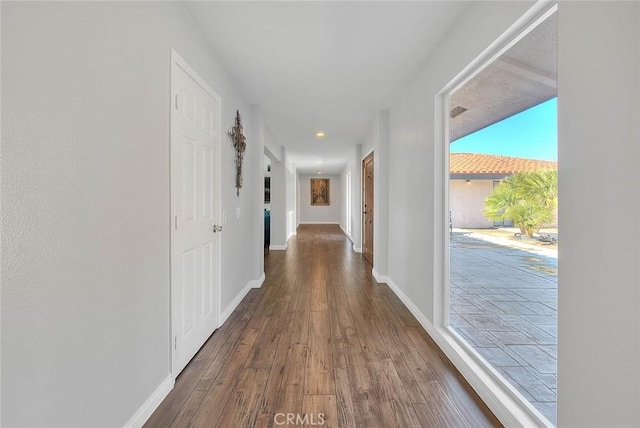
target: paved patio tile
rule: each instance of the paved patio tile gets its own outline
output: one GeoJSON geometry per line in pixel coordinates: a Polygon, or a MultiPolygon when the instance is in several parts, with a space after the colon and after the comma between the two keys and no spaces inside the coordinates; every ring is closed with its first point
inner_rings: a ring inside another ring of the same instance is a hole
{"type": "Polygon", "coordinates": [[[557,338],[557,325],[555,324],[553,325],[540,325],[539,328],[549,334],[555,338],[557,338]]]}
{"type": "Polygon", "coordinates": [[[531,310],[536,314],[541,315],[545,315],[553,317],[557,317],[557,310],[539,302],[528,302],[522,304],[531,310]]]}
{"type": "Polygon", "coordinates": [[[497,315],[481,314],[464,314],[463,317],[468,323],[475,327],[479,330],[502,331],[518,331],[515,327],[508,323],[501,320],[497,315]]]}
{"type": "Polygon", "coordinates": [[[503,367],[504,371],[521,386],[523,386],[535,401],[556,401],[556,394],[551,389],[547,387],[538,379],[525,368],[521,367],[503,367]]]}
{"type": "Polygon", "coordinates": [[[536,313],[525,305],[527,304],[523,304],[516,302],[492,301],[491,302],[492,305],[495,306],[503,311],[507,314],[517,315],[534,314],[536,313]]]}
{"type": "Polygon", "coordinates": [[[536,289],[529,288],[524,289],[514,289],[514,292],[520,296],[530,301],[539,301],[552,299],[557,297],[556,295],[557,293],[555,288],[551,289],[547,288],[534,288],[536,289]]]}
{"type": "Polygon", "coordinates": [[[557,374],[542,374],[538,372],[534,369],[530,367],[526,367],[527,371],[537,380],[555,393],[557,388],[557,374]]]}
{"type": "Polygon", "coordinates": [[[476,350],[481,355],[494,367],[519,367],[519,363],[511,357],[501,349],[497,347],[477,347],[476,350]]]}
{"type": "Polygon", "coordinates": [[[552,357],[557,359],[557,345],[539,345],[539,348],[548,353],[552,357]]]}
{"type": "Polygon", "coordinates": [[[528,336],[538,344],[543,345],[553,345],[557,344],[557,339],[553,336],[530,322],[524,321],[526,322],[512,322],[511,325],[528,336]]]}
{"type": "Polygon", "coordinates": [[[508,322],[522,322],[524,319],[518,315],[513,315],[508,314],[504,315],[498,315],[501,320],[508,322]]]}
{"type": "Polygon", "coordinates": [[[557,311],[557,297],[553,299],[541,299],[539,302],[557,311]]]}
{"type": "Polygon", "coordinates": [[[498,342],[496,341],[495,337],[488,333],[483,331],[480,331],[472,327],[469,328],[465,327],[456,327],[456,329],[469,343],[475,347],[494,347],[498,346],[498,342]]]}
{"type": "Polygon", "coordinates": [[[557,368],[556,359],[552,357],[536,345],[506,345],[538,372],[542,374],[553,374],[557,373],[557,368]]]}
{"type": "Polygon", "coordinates": [[[520,314],[523,319],[532,323],[538,327],[542,325],[556,325],[557,321],[557,316],[544,315],[532,314],[520,314]]]}
{"type": "Polygon", "coordinates": [[[546,417],[556,424],[557,343],[557,260],[521,250],[485,242],[454,232],[451,241],[451,313],[450,322],[453,328],[510,383],[546,417]]]}
{"type": "Polygon", "coordinates": [[[527,391],[527,390],[514,379],[506,372],[504,368],[495,368],[505,380],[511,385],[528,401],[533,403],[535,400],[527,391]]]}
{"type": "Polygon", "coordinates": [[[523,333],[518,331],[492,331],[490,334],[496,338],[496,340],[505,345],[512,344],[522,344],[535,345],[534,341],[523,333]]]}
{"type": "Polygon", "coordinates": [[[550,421],[555,425],[557,425],[557,407],[556,402],[536,402],[532,402],[532,403],[536,409],[540,411],[550,421]]]}
{"type": "Polygon", "coordinates": [[[452,310],[459,314],[484,314],[486,311],[472,304],[452,304],[451,306],[451,310],[452,310]]]}
{"type": "Polygon", "coordinates": [[[515,360],[519,362],[521,367],[530,367],[528,361],[516,353],[511,349],[510,350],[509,345],[503,344],[502,345],[503,350],[515,360]]]}

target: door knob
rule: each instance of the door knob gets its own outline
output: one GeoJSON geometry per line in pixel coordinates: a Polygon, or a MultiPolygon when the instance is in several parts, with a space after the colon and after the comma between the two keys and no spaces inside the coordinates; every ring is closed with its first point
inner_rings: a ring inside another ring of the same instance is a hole
{"type": "Polygon", "coordinates": [[[213,233],[220,232],[222,231],[222,226],[220,225],[214,225],[213,228],[213,233]]]}

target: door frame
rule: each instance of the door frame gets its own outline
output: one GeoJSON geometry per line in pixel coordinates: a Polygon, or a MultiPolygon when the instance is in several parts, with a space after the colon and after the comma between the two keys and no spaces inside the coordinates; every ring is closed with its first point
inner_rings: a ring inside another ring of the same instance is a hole
{"type": "MultiPolygon", "coordinates": [[[[171,62],[170,67],[170,142],[169,146],[170,172],[169,188],[170,202],[169,224],[170,236],[170,246],[169,250],[170,262],[169,266],[170,296],[170,331],[169,340],[170,370],[173,380],[180,374],[175,366],[176,359],[175,355],[176,349],[175,302],[174,294],[173,265],[174,261],[173,252],[175,245],[175,224],[176,212],[173,188],[174,170],[174,162],[173,149],[176,141],[174,121],[176,113],[176,69],[180,68],[192,78],[206,93],[212,97],[222,106],[222,100],[216,93],[175,49],[171,48],[170,53],[171,62]]],[[[222,138],[220,125],[221,121],[222,110],[220,107],[216,118],[218,141],[214,148],[216,160],[212,177],[215,181],[214,188],[216,196],[214,202],[214,211],[218,219],[222,220],[221,169],[221,144],[222,138]]],[[[216,288],[215,293],[216,302],[215,307],[215,326],[219,328],[221,309],[221,268],[222,240],[220,240],[220,248],[215,256],[218,269],[215,275],[216,288]]]]}
{"type": "MultiPolygon", "coordinates": [[[[365,191],[365,162],[370,156],[375,166],[375,161],[374,150],[371,150],[362,158],[360,163],[361,181],[361,201],[360,208],[361,230],[361,248],[363,256],[366,258],[365,251],[365,221],[364,217],[365,191]]],[[[371,243],[372,253],[370,262],[373,266],[375,251],[375,241],[373,235],[371,238],[371,243]]],[[[376,218],[375,213],[375,196],[374,198],[374,216],[372,228],[372,233],[374,235],[376,218]]],[[[374,174],[373,184],[375,189],[375,172],[374,174]]],[[[373,190],[371,195],[374,195],[373,190]]]]}

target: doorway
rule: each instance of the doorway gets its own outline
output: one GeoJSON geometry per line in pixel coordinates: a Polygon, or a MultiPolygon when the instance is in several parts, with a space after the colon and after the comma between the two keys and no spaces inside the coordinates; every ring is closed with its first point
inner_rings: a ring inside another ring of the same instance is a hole
{"type": "Polygon", "coordinates": [[[171,356],[173,378],[177,376],[218,326],[220,307],[221,204],[220,199],[220,146],[221,100],[188,63],[172,50],[171,59],[171,251],[171,356]]]}
{"type": "Polygon", "coordinates": [[[362,221],[363,229],[362,238],[363,256],[373,265],[373,242],[374,202],[374,154],[372,151],[362,162],[362,177],[363,181],[362,188],[363,202],[362,213],[362,221]]]}

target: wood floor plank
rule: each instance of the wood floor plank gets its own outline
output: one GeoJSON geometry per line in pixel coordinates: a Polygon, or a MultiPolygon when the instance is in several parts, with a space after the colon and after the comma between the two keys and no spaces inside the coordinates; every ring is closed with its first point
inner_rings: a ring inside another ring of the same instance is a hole
{"type": "Polygon", "coordinates": [[[252,367],[256,368],[265,367],[271,367],[281,335],[281,328],[288,305],[288,300],[283,300],[274,305],[273,312],[268,315],[259,333],[257,341],[247,362],[246,367],[252,367]]]}
{"type": "Polygon", "coordinates": [[[174,420],[171,424],[171,428],[188,428],[192,426],[191,422],[193,415],[200,406],[206,395],[207,391],[198,390],[194,390],[189,396],[184,405],[174,420]]]}
{"type": "Polygon", "coordinates": [[[308,351],[307,346],[302,344],[292,344],[289,349],[285,370],[282,375],[284,379],[281,390],[277,394],[278,399],[276,408],[276,412],[285,413],[297,413],[301,411],[305,375],[308,351]]]}
{"type": "Polygon", "coordinates": [[[242,318],[247,315],[251,315],[255,309],[252,296],[242,302],[225,323],[209,338],[176,380],[173,391],[173,400],[163,402],[146,424],[147,427],[162,426],[167,426],[174,420],[199,384],[203,377],[205,377],[212,363],[218,359],[225,359],[225,343],[231,344],[235,343],[235,339],[242,333],[242,318]]]}
{"type": "Polygon", "coordinates": [[[335,374],[336,390],[336,413],[338,427],[352,427],[356,426],[353,398],[352,397],[349,378],[346,367],[336,367],[334,370],[335,374]]]}
{"type": "MultiPolygon", "coordinates": [[[[417,367],[415,366],[410,367],[407,362],[411,363],[411,352],[407,348],[403,342],[401,335],[407,336],[402,328],[397,328],[387,314],[379,312],[375,319],[375,323],[380,334],[380,338],[386,346],[395,369],[407,394],[408,400],[412,403],[427,403],[419,387],[414,373],[417,367]]],[[[410,338],[406,337],[406,341],[410,342],[410,338]]],[[[380,307],[376,303],[376,308],[380,307]]],[[[384,306],[384,301],[381,306],[384,306]]]]}
{"type": "Polygon", "coordinates": [[[193,415],[192,421],[195,426],[212,426],[217,423],[221,416],[224,414],[225,404],[229,398],[229,393],[235,385],[239,375],[242,370],[250,352],[256,340],[258,331],[254,329],[246,329],[234,350],[227,360],[223,370],[218,375],[205,396],[201,404],[193,415]]]}
{"type": "Polygon", "coordinates": [[[367,362],[373,382],[373,386],[372,390],[380,409],[386,427],[407,427],[420,426],[411,402],[391,360],[383,360],[367,362]]]}
{"type": "Polygon", "coordinates": [[[300,425],[305,425],[310,426],[314,425],[321,426],[324,428],[337,428],[341,425],[338,424],[336,399],[335,395],[305,395],[303,400],[302,413],[302,420],[300,425]]]}
{"type": "Polygon", "coordinates": [[[333,360],[331,348],[331,330],[327,311],[312,311],[310,315],[310,320],[308,348],[309,349],[305,376],[305,386],[304,390],[306,395],[328,395],[335,394],[335,384],[333,366],[333,360]]]}
{"type": "MultiPolygon", "coordinates": [[[[298,344],[297,340],[299,332],[298,327],[298,320],[300,315],[295,309],[298,303],[299,295],[294,298],[289,299],[288,306],[284,312],[285,320],[280,336],[278,344],[265,389],[264,395],[256,421],[255,427],[271,427],[282,397],[282,391],[286,391],[288,383],[295,383],[297,379],[304,379],[304,364],[300,364],[300,371],[295,371],[296,367],[295,356],[290,354],[292,347],[298,344]]],[[[298,410],[300,403],[296,403],[295,409],[298,410]]],[[[306,352],[304,352],[305,360],[300,359],[306,362],[306,352]]],[[[297,390],[296,394],[301,394],[297,390]]]]}
{"type": "MultiPolygon", "coordinates": [[[[431,414],[435,417],[435,426],[458,427],[470,428],[469,425],[462,416],[456,407],[449,398],[438,382],[431,382],[431,385],[424,391],[427,391],[427,401],[426,405],[429,409],[431,414]]],[[[422,413],[426,410],[418,404],[417,409],[422,409],[422,413]]]]}
{"type": "Polygon", "coordinates": [[[350,242],[336,225],[301,225],[296,236],[291,239],[287,251],[272,251],[265,254],[265,281],[260,289],[251,290],[221,328],[212,335],[177,379],[174,388],[146,423],[148,428],[163,427],[276,427],[276,414],[279,421],[291,417],[318,423],[319,413],[323,413],[324,426],[380,428],[442,427],[492,427],[500,424],[388,286],[376,283],[371,274],[371,267],[361,255],[352,251],[350,242]]]}
{"type": "MultiPolygon", "coordinates": [[[[453,404],[456,409],[471,426],[478,427],[487,427],[502,426],[497,419],[475,393],[466,381],[433,343],[431,339],[427,337],[424,331],[416,327],[406,327],[407,332],[416,347],[430,367],[438,384],[453,404]]],[[[422,391],[426,393],[429,388],[422,391]]]]}
{"type": "Polygon", "coordinates": [[[233,427],[253,427],[262,401],[266,381],[269,374],[269,369],[263,368],[244,368],[239,374],[237,383],[231,391],[227,406],[218,423],[217,426],[222,428],[233,427]]]}

